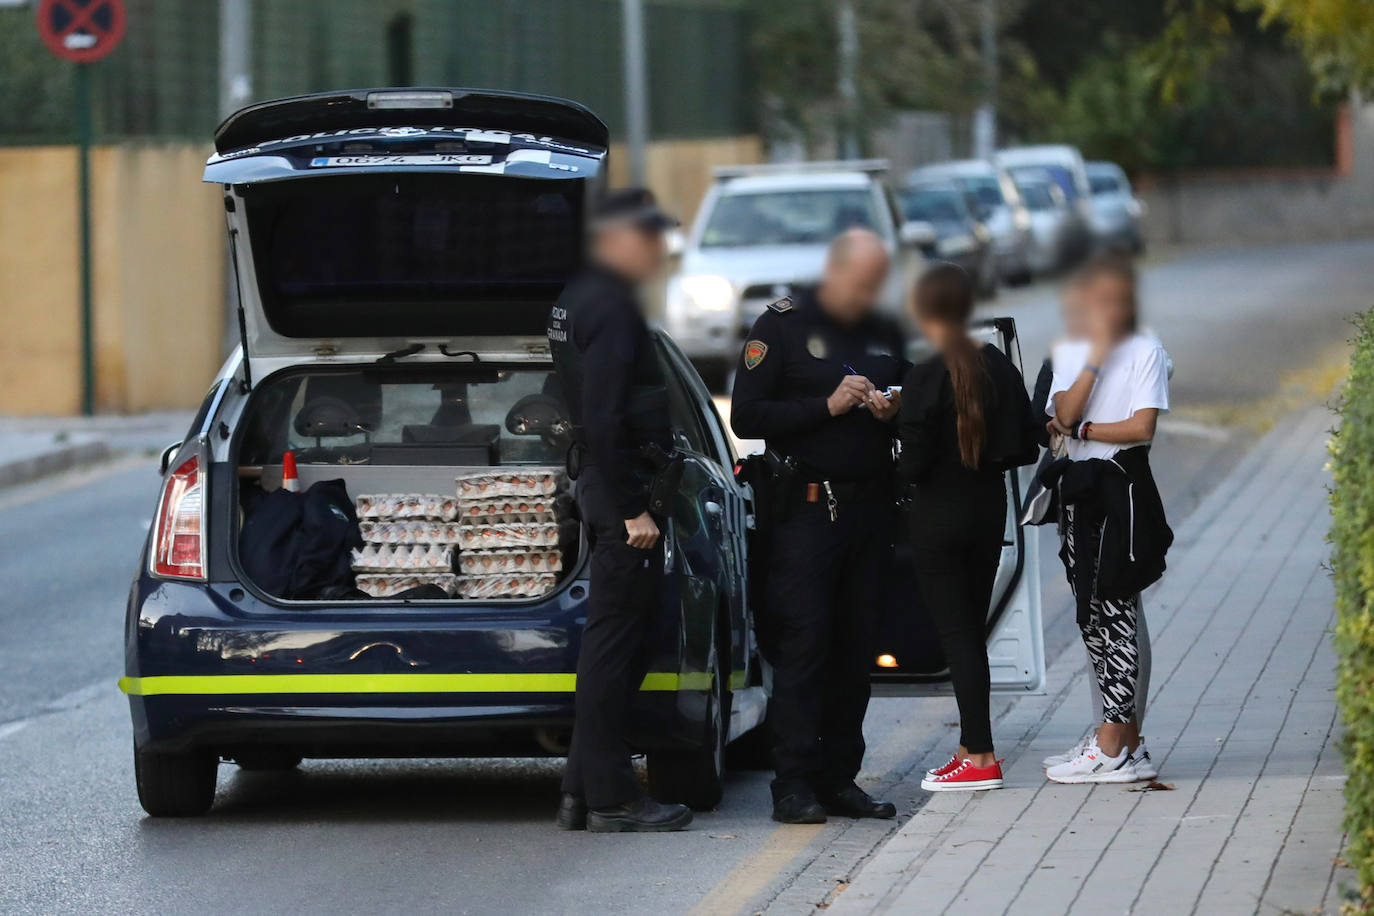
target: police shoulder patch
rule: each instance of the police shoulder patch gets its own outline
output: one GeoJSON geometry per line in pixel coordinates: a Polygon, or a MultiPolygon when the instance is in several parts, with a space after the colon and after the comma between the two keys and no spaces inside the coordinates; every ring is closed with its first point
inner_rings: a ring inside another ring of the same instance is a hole
{"type": "Polygon", "coordinates": [[[768,304],[767,308],[777,313],[782,314],[789,312],[793,309],[794,305],[790,296],[783,296],[777,300],[768,304]]]}
{"type": "Polygon", "coordinates": [[[747,370],[751,370],[757,367],[764,359],[768,351],[768,345],[762,341],[756,340],[751,340],[746,343],[744,350],[744,365],[747,370]]]}

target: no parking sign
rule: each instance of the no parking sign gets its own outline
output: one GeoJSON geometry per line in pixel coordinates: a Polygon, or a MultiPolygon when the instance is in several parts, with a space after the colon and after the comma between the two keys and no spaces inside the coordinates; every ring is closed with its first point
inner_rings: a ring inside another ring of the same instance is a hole
{"type": "Polygon", "coordinates": [[[125,31],[126,18],[123,0],[40,0],[37,13],[37,25],[40,36],[50,51],[60,58],[79,63],[90,63],[105,57],[118,45],[125,31]]]}

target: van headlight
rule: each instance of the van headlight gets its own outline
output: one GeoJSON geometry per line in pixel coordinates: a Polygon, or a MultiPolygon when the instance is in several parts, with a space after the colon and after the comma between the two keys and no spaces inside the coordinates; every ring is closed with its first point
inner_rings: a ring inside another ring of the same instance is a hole
{"type": "Polygon", "coordinates": [[[704,311],[721,312],[731,308],[735,299],[734,289],[729,280],[723,276],[706,274],[683,276],[678,282],[679,297],[683,306],[704,311]]]}

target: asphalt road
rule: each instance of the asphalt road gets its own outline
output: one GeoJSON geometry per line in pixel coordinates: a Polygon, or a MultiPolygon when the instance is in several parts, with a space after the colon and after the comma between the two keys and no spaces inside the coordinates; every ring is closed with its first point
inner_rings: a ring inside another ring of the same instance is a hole
{"type": "MultiPolygon", "coordinates": [[[[700,816],[688,834],[638,837],[558,833],[549,822],[557,797],[558,762],[537,760],[308,762],[292,775],[248,774],[222,766],[217,804],[208,818],[159,822],[144,817],[134,794],[127,706],[114,684],[121,671],[121,623],[128,584],[156,495],[155,459],[140,460],[0,493],[0,673],[0,912],[245,913],[269,912],[642,913],[753,911],[771,903],[777,912],[798,912],[817,902],[889,833],[892,822],[834,823],[821,828],[780,828],[768,820],[767,773],[734,774],[721,810],[700,816]]],[[[1162,258],[1145,266],[1148,320],[1175,358],[1174,396],[1179,409],[1158,442],[1156,463],[1171,512],[1178,518],[1233,464],[1284,397],[1312,396],[1300,380],[1319,378],[1346,334],[1345,317],[1374,302],[1373,243],[1195,252],[1162,258]]],[[[953,701],[875,699],[867,726],[871,746],[863,782],[880,792],[948,748],[953,701]]],[[[987,309],[1016,316],[1031,372],[1057,328],[1054,287],[1043,284],[1005,294],[987,309]]],[[[1077,651],[1062,579],[1046,549],[1046,624],[1049,652],[1077,651]]],[[[897,797],[903,811],[912,811],[920,797],[897,797]]]]}

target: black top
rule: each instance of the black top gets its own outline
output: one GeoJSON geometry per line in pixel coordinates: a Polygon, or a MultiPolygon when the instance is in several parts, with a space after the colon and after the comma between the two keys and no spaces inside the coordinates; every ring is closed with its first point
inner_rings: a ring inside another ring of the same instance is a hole
{"type": "Polygon", "coordinates": [[[937,354],[914,366],[907,375],[899,418],[901,444],[900,475],[903,483],[939,487],[999,483],[1001,474],[1007,469],[1036,461],[1038,450],[1031,407],[1019,370],[999,348],[987,343],[981,351],[991,384],[984,387],[985,442],[977,472],[964,466],[958,446],[956,411],[952,383],[943,356],[937,354]]]}
{"type": "Polygon", "coordinates": [[[567,285],[551,310],[547,331],[554,362],[573,423],[575,441],[586,450],[586,465],[597,467],[611,488],[622,518],[632,518],[647,510],[645,467],[639,448],[653,442],[668,450],[672,443],[666,388],[662,365],[631,285],[607,269],[594,265],[587,268],[567,285]]]}
{"type": "Polygon", "coordinates": [[[824,313],[812,292],[798,294],[789,309],[785,299],[769,307],[755,323],[746,342],[736,374],[731,411],[731,427],[741,438],[763,438],[769,448],[798,460],[803,474],[813,479],[857,481],[891,473],[895,423],[878,421],[864,406],[832,418],[826,402],[851,367],[881,390],[898,383],[909,364],[903,357],[904,341],[896,323],[882,315],[871,314],[854,326],[841,325],[824,313]]]}

